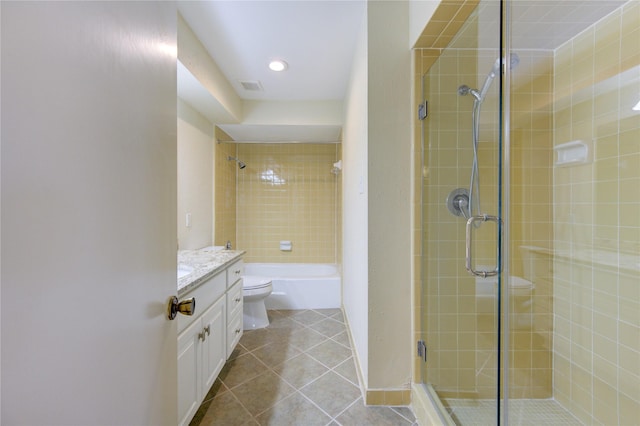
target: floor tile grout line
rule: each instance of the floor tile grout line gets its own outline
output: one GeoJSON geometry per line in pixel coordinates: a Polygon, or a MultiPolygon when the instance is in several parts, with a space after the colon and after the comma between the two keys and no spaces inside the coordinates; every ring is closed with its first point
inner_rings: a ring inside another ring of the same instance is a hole
{"type": "Polygon", "coordinates": [[[362,400],[362,396],[358,396],[355,400],[346,407],[338,414],[337,414],[333,420],[337,423],[342,424],[336,419],[339,417],[347,411],[355,404],[362,400]]]}
{"type": "MultiPolygon", "coordinates": [[[[223,379],[218,379],[222,382],[221,383],[225,385],[228,390],[232,390],[247,383],[248,382],[264,374],[264,372],[262,372],[250,378],[239,383],[232,387],[231,387],[226,383],[225,383],[223,379]]],[[[252,354],[244,354],[247,355],[251,355],[259,362],[269,369],[270,367],[263,362],[256,356],[252,354]]]]}
{"type": "Polygon", "coordinates": [[[292,387],[297,391],[299,391],[303,388],[314,382],[324,375],[330,371],[331,370],[328,370],[309,382],[301,386],[297,387],[293,384],[289,382],[283,377],[275,371],[274,372],[281,380],[287,384],[292,387]]]}
{"type": "Polygon", "coordinates": [[[333,367],[331,367],[314,357],[310,354],[306,354],[330,370],[332,370],[336,367],[341,364],[349,358],[350,357],[343,359],[340,363],[333,367]]]}
{"type": "Polygon", "coordinates": [[[298,391],[299,394],[313,405],[322,412],[329,417],[330,421],[329,420],[329,424],[336,419],[334,419],[334,416],[332,416],[321,407],[303,393],[299,390],[298,391]]]}
{"type": "MultiPolygon", "coordinates": [[[[334,336],[329,338],[329,339],[333,341],[338,344],[339,344],[344,347],[351,350],[351,349],[352,348],[348,347],[342,343],[339,342],[333,339],[333,337],[336,337],[334,336]]],[[[339,334],[341,334],[340,332],[339,334]]]]}
{"type": "Polygon", "coordinates": [[[360,390],[359,386],[351,381],[351,380],[346,377],[338,372],[333,370],[330,370],[333,372],[338,375],[342,378],[346,380],[348,382],[353,385],[360,390]]]}
{"type": "MultiPolygon", "coordinates": [[[[298,389],[289,395],[273,404],[273,405],[259,413],[254,416],[249,412],[249,413],[258,424],[262,424],[256,419],[263,414],[274,408],[278,405],[293,397],[298,394],[329,418],[329,424],[336,419],[328,413],[317,404],[298,389]]],[[[352,405],[354,404],[350,404],[349,407],[352,405]]],[[[246,410],[244,406],[242,407],[246,410]]],[[[339,415],[343,413],[341,412],[339,415]]]]}
{"type": "Polygon", "coordinates": [[[253,415],[248,409],[236,395],[229,388],[229,391],[228,391],[231,395],[246,413],[253,419],[257,421],[253,415]]]}
{"type": "MultiPolygon", "coordinates": [[[[254,415],[249,410],[239,399],[232,391],[232,394],[234,397],[253,419],[259,424],[262,424],[258,420],[259,416],[268,411],[277,405],[281,402],[287,399],[299,391],[294,387],[290,385],[294,391],[288,395],[281,399],[275,402],[270,406],[254,415]]],[[[277,375],[274,371],[273,373],[277,375]]],[[[267,373],[262,373],[265,374],[267,373]]]]}

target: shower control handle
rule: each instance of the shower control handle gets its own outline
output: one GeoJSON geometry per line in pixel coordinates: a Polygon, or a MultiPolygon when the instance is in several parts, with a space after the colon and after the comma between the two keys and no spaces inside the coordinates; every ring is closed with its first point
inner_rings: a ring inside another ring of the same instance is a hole
{"type": "Polygon", "coordinates": [[[466,225],[466,248],[465,252],[466,262],[466,270],[473,275],[485,278],[491,276],[495,276],[500,272],[499,258],[498,263],[494,269],[490,271],[478,271],[473,268],[472,251],[472,236],[475,222],[482,222],[493,221],[500,227],[501,221],[499,217],[484,214],[479,216],[473,216],[468,219],[466,225]]]}

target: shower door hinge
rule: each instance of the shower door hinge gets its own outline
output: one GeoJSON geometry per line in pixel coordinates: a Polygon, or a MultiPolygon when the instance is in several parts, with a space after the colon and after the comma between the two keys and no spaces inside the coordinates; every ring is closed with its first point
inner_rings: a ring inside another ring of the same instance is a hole
{"type": "Polygon", "coordinates": [[[428,113],[428,102],[429,101],[425,100],[418,106],[418,116],[419,120],[423,120],[427,117],[428,113]]]}
{"type": "Polygon", "coordinates": [[[417,342],[417,352],[418,356],[422,358],[425,363],[427,360],[427,348],[424,340],[420,340],[418,341],[417,342]]]}

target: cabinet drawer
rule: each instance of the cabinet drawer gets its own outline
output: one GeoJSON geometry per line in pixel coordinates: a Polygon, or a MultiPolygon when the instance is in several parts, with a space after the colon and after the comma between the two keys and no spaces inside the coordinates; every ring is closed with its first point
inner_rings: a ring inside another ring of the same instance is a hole
{"type": "Polygon", "coordinates": [[[242,336],[243,332],[243,317],[241,309],[238,313],[237,311],[235,315],[228,323],[227,328],[227,350],[226,354],[228,358],[231,354],[242,336]]]}
{"type": "Polygon", "coordinates": [[[227,288],[229,288],[239,280],[241,279],[244,274],[244,264],[243,260],[239,260],[231,265],[227,269],[227,288]]]}
{"type": "Polygon", "coordinates": [[[227,295],[227,321],[230,321],[237,313],[242,311],[243,303],[242,284],[242,280],[239,280],[228,290],[227,295]]]}
{"type": "Polygon", "coordinates": [[[177,325],[179,333],[191,324],[221,296],[223,296],[226,290],[226,277],[225,272],[220,272],[188,293],[184,295],[182,299],[194,297],[196,302],[195,312],[193,316],[178,315],[177,318],[178,323],[177,325]]]}

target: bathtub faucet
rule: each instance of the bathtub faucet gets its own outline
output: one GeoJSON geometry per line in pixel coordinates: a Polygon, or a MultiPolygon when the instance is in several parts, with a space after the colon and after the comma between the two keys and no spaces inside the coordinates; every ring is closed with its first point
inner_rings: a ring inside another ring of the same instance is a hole
{"type": "Polygon", "coordinates": [[[228,240],[225,246],[226,251],[227,250],[231,250],[232,249],[232,245],[230,240],[228,240]]]}

